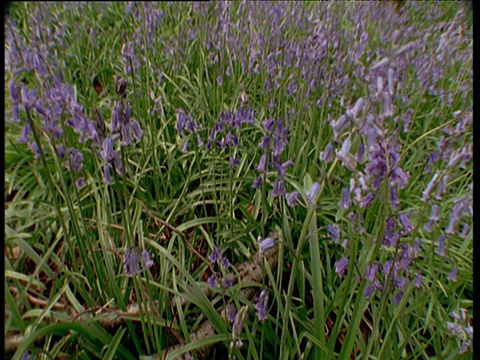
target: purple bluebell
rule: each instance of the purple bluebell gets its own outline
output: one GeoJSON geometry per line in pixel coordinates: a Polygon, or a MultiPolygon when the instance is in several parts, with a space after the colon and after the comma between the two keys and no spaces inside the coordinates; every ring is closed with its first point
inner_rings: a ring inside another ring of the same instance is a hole
{"type": "Polygon", "coordinates": [[[422,277],[421,274],[417,274],[416,279],[415,277],[414,285],[416,288],[420,288],[421,286],[422,277]]]}
{"type": "Polygon", "coordinates": [[[435,242],[436,247],[435,252],[439,255],[444,257],[446,256],[445,247],[445,241],[446,237],[443,233],[435,242]]]}
{"type": "Polygon", "coordinates": [[[372,202],[374,200],[375,196],[373,193],[368,193],[361,201],[359,205],[361,209],[369,206],[372,202]]]}
{"type": "Polygon", "coordinates": [[[104,139],[103,144],[103,148],[102,155],[104,159],[104,160],[109,161],[113,160],[114,156],[112,139],[109,137],[108,137],[104,139]]]}
{"type": "Polygon", "coordinates": [[[122,139],[121,144],[123,146],[127,146],[132,144],[133,142],[131,138],[130,127],[125,125],[124,124],[121,128],[122,139]]]}
{"type": "Polygon", "coordinates": [[[221,264],[221,265],[225,270],[229,268],[231,264],[230,263],[229,259],[226,257],[222,257],[221,262],[220,260],[221,264]]]}
{"type": "Polygon", "coordinates": [[[210,256],[209,255],[209,260],[213,263],[221,261],[222,257],[221,258],[221,253],[220,248],[219,248],[215,246],[214,247],[210,256]]]}
{"type": "Polygon", "coordinates": [[[316,207],[316,198],[319,193],[321,188],[320,183],[316,182],[314,182],[311,187],[305,194],[305,198],[309,206],[316,207]]]}
{"type": "Polygon", "coordinates": [[[348,126],[350,121],[348,117],[344,114],[340,116],[340,118],[336,121],[334,121],[330,123],[333,129],[335,136],[339,135],[342,130],[348,126]]]}
{"type": "Polygon", "coordinates": [[[144,268],[145,269],[149,269],[154,263],[155,262],[151,259],[149,254],[147,250],[143,250],[141,256],[143,262],[144,268]]]}
{"type": "Polygon", "coordinates": [[[225,289],[226,289],[230,288],[233,284],[232,279],[229,277],[228,277],[223,280],[223,285],[225,289]]]}
{"type": "Polygon", "coordinates": [[[16,140],[20,143],[28,143],[29,141],[28,136],[31,131],[31,129],[28,121],[28,119],[26,123],[22,128],[20,137],[16,140]]]}
{"type": "Polygon", "coordinates": [[[356,156],[356,161],[361,164],[363,164],[366,160],[366,148],[364,144],[363,143],[359,143],[356,156]]]}
{"type": "Polygon", "coordinates": [[[367,299],[368,298],[372,295],[375,290],[375,289],[374,285],[368,285],[364,290],[364,295],[367,299]]]}
{"type": "Polygon", "coordinates": [[[351,205],[351,201],[349,189],[346,187],[345,186],[342,190],[341,198],[339,203],[339,207],[344,210],[348,210],[349,209],[351,205]]]}
{"type": "Polygon", "coordinates": [[[402,291],[398,291],[395,295],[394,297],[394,301],[395,305],[397,305],[398,306],[403,296],[403,292],[402,291]]]}
{"type": "Polygon", "coordinates": [[[66,163],[67,169],[70,169],[70,164],[71,162],[72,167],[78,172],[80,172],[83,167],[83,154],[78,150],[74,148],[68,148],[67,151],[69,158],[69,162],[66,163]]]}
{"type": "Polygon", "coordinates": [[[399,203],[398,192],[397,186],[393,185],[392,185],[389,190],[390,194],[389,199],[390,204],[393,210],[397,210],[398,208],[399,203]]]}
{"type": "Polygon", "coordinates": [[[376,275],[378,272],[380,268],[380,263],[371,263],[373,264],[368,264],[366,268],[366,273],[365,277],[368,281],[373,282],[375,279],[376,275]]]}
{"type": "Polygon", "coordinates": [[[134,120],[131,124],[131,128],[133,132],[134,137],[136,140],[140,140],[142,137],[144,133],[140,126],[139,122],[136,120],[134,120]]]}
{"type": "Polygon", "coordinates": [[[111,168],[111,164],[110,163],[106,163],[103,168],[104,173],[104,177],[103,179],[104,183],[109,184],[111,184],[112,181],[110,169],[111,168]]]}
{"type": "Polygon", "coordinates": [[[426,188],[422,193],[422,199],[424,202],[428,200],[429,199],[432,192],[435,187],[440,179],[440,175],[437,173],[435,173],[433,177],[429,183],[428,183],[426,188]]]}
{"type": "Polygon", "coordinates": [[[115,167],[116,172],[121,176],[123,175],[123,165],[121,160],[120,155],[118,151],[114,151],[114,156],[113,163],[115,167]]]}
{"type": "Polygon", "coordinates": [[[264,136],[263,136],[260,142],[259,147],[263,149],[264,150],[268,150],[270,146],[270,136],[266,135],[264,136]]]}
{"type": "Polygon", "coordinates": [[[285,184],[284,179],[280,177],[280,178],[275,179],[273,186],[272,195],[273,197],[277,197],[285,194],[285,184]]]}
{"type": "Polygon", "coordinates": [[[397,185],[402,189],[404,189],[408,183],[409,179],[410,179],[410,175],[397,166],[395,166],[389,175],[390,183],[393,185],[397,185]]]}
{"type": "Polygon", "coordinates": [[[259,320],[260,321],[264,321],[268,319],[267,309],[268,303],[269,298],[268,291],[264,289],[260,294],[256,302],[255,303],[255,308],[258,312],[256,314],[259,320]]]}
{"type": "Polygon", "coordinates": [[[340,236],[340,228],[338,225],[334,224],[335,225],[328,225],[327,227],[327,231],[328,235],[333,239],[331,240],[335,243],[338,243],[340,236]]]}
{"type": "Polygon", "coordinates": [[[261,187],[261,183],[262,185],[263,180],[262,176],[260,176],[256,178],[253,183],[252,188],[256,189],[260,189],[261,187]]]}
{"type": "Polygon", "coordinates": [[[237,158],[233,156],[230,156],[229,160],[230,163],[229,167],[232,168],[232,169],[240,164],[240,159],[237,158]]]}
{"type": "Polygon", "coordinates": [[[414,225],[410,222],[410,217],[412,213],[412,210],[410,210],[406,213],[404,213],[399,216],[399,220],[403,227],[403,234],[408,234],[414,229],[414,225]]]}
{"type": "Polygon", "coordinates": [[[188,148],[189,140],[187,139],[184,144],[181,151],[183,152],[181,153],[186,153],[188,152],[188,148]]]}
{"type": "Polygon", "coordinates": [[[186,125],[187,117],[187,115],[184,110],[180,109],[177,109],[177,116],[176,129],[179,134],[181,134],[186,125]]]}
{"type": "Polygon", "coordinates": [[[349,153],[351,146],[351,140],[348,138],[343,142],[342,147],[340,151],[336,150],[336,157],[340,160],[341,160],[344,166],[351,171],[355,171],[355,168],[350,158],[349,153]]]}
{"type": "Polygon", "coordinates": [[[450,218],[448,226],[444,231],[448,234],[454,234],[456,233],[455,226],[456,228],[456,224],[460,219],[460,217],[464,209],[464,204],[461,202],[457,202],[453,207],[449,214],[450,218]]]}
{"type": "Polygon", "coordinates": [[[129,276],[133,276],[138,274],[141,272],[140,268],[138,255],[136,253],[130,246],[126,250],[123,260],[123,263],[125,271],[129,276]]]}
{"type": "Polygon", "coordinates": [[[467,237],[469,229],[469,224],[467,223],[465,223],[462,228],[462,230],[460,234],[459,233],[460,237],[465,238],[467,237]]]}
{"type": "Polygon", "coordinates": [[[120,124],[124,121],[122,120],[123,114],[123,107],[122,102],[117,102],[117,103],[113,109],[111,117],[111,121],[110,128],[111,132],[114,133],[118,131],[120,127],[120,124]]]}
{"type": "Polygon", "coordinates": [[[257,240],[260,248],[260,253],[261,255],[267,250],[273,247],[274,245],[274,240],[272,237],[268,237],[264,239],[260,236],[259,236],[257,240]]]}
{"type": "Polygon", "coordinates": [[[455,266],[451,271],[448,276],[448,280],[455,282],[457,282],[458,274],[458,267],[455,266]]]}
{"type": "Polygon", "coordinates": [[[263,154],[260,159],[260,161],[257,167],[257,171],[264,173],[266,172],[267,166],[267,154],[263,154]]]}
{"type": "Polygon", "coordinates": [[[358,216],[356,212],[353,211],[349,213],[347,217],[352,223],[354,227],[353,226],[353,231],[356,232],[357,232],[357,224],[359,227],[359,229],[358,230],[360,234],[363,234],[365,231],[362,224],[363,222],[363,213],[361,212],[358,213],[358,216]]]}
{"type": "Polygon", "coordinates": [[[288,206],[293,207],[298,204],[298,200],[300,196],[300,193],[297,191],[292,191],[294,192],[286,193],[285,196],[287,203],[288,206]]]}
{"type": "Polygon", "coordinates": [[[434,222],[438,221],[439,217],[438,214],[439,206],[435,204],[435,205],[432,206],[432,208],[428,223],[427,222],[424,226],[424,228],[427,232],[431,232],[433,230],[433,226],[434,222]]]}
{"type": "Polygon", "coordinates": [[[349,261],[348,258],[345,257],[340,260],[334,263],[336,269],[335,270],[338,275],[342,278],[346,270],[347,270],[349,261]]]}
{"type": "Polygon", "coordinates": [[[274,127],[276,122],[275,119],[271,118],[262,122],[262,125],[265,131],[265,132],[270,133],[273,131],[274,127]]]}
{"type": "Polygon", "coordinates": [[[279,161],[275,161],[277,159],[275,158],[274,158],[274,166],[275,169],[280,176],[284,176],[286,172],[286,170],[289,166],[294,165],[293,161],[290,159],[285,162],[281,164],[280,163],[279,161]]]}
{"type": "Polygon", "coordinates": [[[208,286],[211,287],[215,287],[216,285],[216,278],[214,274],[212,274],[209,278],[207,282],[208,286]]]}
{"type": "Polygon", "coordinates": [[[332,161],[333,159],[333,152],[334,148],[332,144],[330,142],[325,148],[323,152],[321,152],[319,159],[320,161],[324,161],[328,163],[332,161]]]}
{"type": "Polygon", "coordinates": [[[82,177],[80,177],[76,182],[76,187],[79,189],[83,187],[84,182],[84,178],[82,177]]]}

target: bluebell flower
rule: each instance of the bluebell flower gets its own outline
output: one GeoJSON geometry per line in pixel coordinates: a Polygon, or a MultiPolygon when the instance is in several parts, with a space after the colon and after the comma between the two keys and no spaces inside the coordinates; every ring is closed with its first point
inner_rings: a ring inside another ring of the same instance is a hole
{"type": "Polygon", "coordinates": [[[132,276],[136,275],[140,273],[140,268],[138,256],[135,251],[131,250],[133,249],[129,247],[127,249],[123,260],[125,272],[128,274],[126,275],[132,276]]]}
{"type": "Polygon", "coordinates": [[[366,160],[366,148],[364,144],[362,143],[361,142],[358,146],[356,158],[356,160],[358,163],[363,164],[366,160]]]}
{"type": "Polygon", "coordinates": [[[262,122],[262,125],[265,131],[265,132],[270,133],[273,131],[274,126],[276,122],[275,119],[271,118],[262,122]]]}
{"type": "Polygon", "coordinates": [[[260,248],[260,253],[261,255],[267,250],[273,247],[274,245],[274,240],[272,237],[268,237],[264,239],[260,236],[259,236],[257,240],[260,248]]]}
{"type": "Polygon", "coordinates": [[[410,210],[406,213],[402,214],[399,216],[399,220],[403,227],[403,234],[408,234],[414,229],[414,225],[411,223],[409,219],[412,213],[412,210],[410,210]]]}
{"type": "Polygon", "coordinates": [[[285,194],[285,188],[284,179],[280,177],[275,180],[273,186],[272,195],[273,197],[277,197],[285,194]]]}
{"type": "Polygon", "coordinates": [[[351,205],[351,201],[349,189],[346,187],[345,186],[342,190],[341,198],[339,203],[339,207],[344,210],[348,210],[348,209],[351,205]]]}
{"type": "Polygon", "coordinates": [[[446,253],[445,252],[445,239],[446,237],[443,233],[436,241],[435,243],[437,247],[435,250],[436,253],[441,256],[445,257],[446,253]]]}
{"type": "Polygon", "coordinates": [[[417,274],[417,276],[414,282],[414,285],[416,288],[420,288],[421,286],[422,277],[421,274],[417,274]]]}
{"type": "Polygon", "coordinates": [[[309,190],[305,193],[305,197],[308,204],[313,207],[316,207],[316,198],[320,191],[321,187],[319,183],[318,182],[314,182],[309,190]]]}
{"type": "Polygon", "coordinates": [[[219,248],[215,246],[214,247],[210,256],[209,255],[209,260],[213,263],[217,262],[221,260],[221,253],[219,248]]]}
{"type": "Polygon", "coordinates": [[[228,277],[224,279],[223,284],[224,288],[226,289],[230,288],[233,284],[231,278],[228,277]]]}
{"type": "Polygon", "coordinates": [[[113,160],[114,154],[113,150],[113,146],[112,139],[109,137],[108,137],[104,139],[103,144],[103,151],[102,153],[104,160],[109,161],[113,160]]]}
{"type": "Polygon", "coordinates": [[[136,120],[134,120],[131,125],[131,126],[133,133],[135,139],[140,140],[142,137],[144,132],[143,131],[140,126],[139,122],[136,120]]]}
{"type": "Polygon", "coordinates": [[[294,192],[286,193],[285,196],[287,203],[288,206],[293,207],[298,204],[298,200],[300,196],[300,193],[297,191],[292,191],[294,192]]]}
{"type": "Polygon", "coordinates": [[[258,312],[256,314],[259,320],[260,321],[264,321],[268,319],[267,308],[269,296],[267,290],[263,289],[255,304],[255,308],[258,312]]]}
{"type": "Polygon", "coordinates": [[[223,257],[221,260],[221,264],[223,268],[224,270],[225,268],[225,270],[229,268],[231,264],[230,263],[229,259],[227,257],[223,257]]]}
{"type": "Polygon", "coordinates": [[[338,243],[340,236],[340,228],[338,225],[334,224],[335,225],[328,225],[327,227],[327,231],[328,235],[333,239],[331,240],[335,243],[338,243]]]}
{"type": "Polygon", "coordinates": [[[125,272],[130,276],[134,276],[144,271],[149,269],[154,263],[150,258],[148,251],[143,250],[139,258],[138,253],[138,249],[129,247],[127,247],[123,261],[125,272]],[[140,266],[140,258],[143,263],[142,269],[140,266]]]}
{"type": "Polygon", "coordinates": [[[351,146],[351,141],[350,139],[346,139],[343,143],[340,151],[336,150],[336,157],[340,160],[341,160],[344,166],[351,171],[355,171],[355,168],[349,155],[349,153],[351,146]]]}
{"type": "Polygon", "coordinates": [[[375,197],[373,193],[368,193],[361,201],[359,205],[361,209],[362,208],[367,207],[371,204],[375,197]]]}
{"type": "MultiPolygon", "coordinates": [[[[74,148],[68,148],[67,151],[71,164],[76,171],[80,172],[83,167],[83,154],[78,150],[74,148]]],[[[71,170],[70,169],[70,164],[68,161],[66,164],[67,169],[71,170]]]]}
{"type": "Polygon", "coordinates": [[[182,153],[187,153],[188,151],[188,146],[189,140],[187,139],[184,144],[182,148],[182,153]]]}
{"type": "Polygon", "coordinates": [[[380,268],[380,264],[378,263],[371,263],[373,264],[368,264],[366,268],[366,273],[365,277],[368,281],[373,282],[375,279],[376,275],[378,272],[380,268]]]}
{"type": "Polygon", "coordinates": [[[457,281],[458,275],[458,267],[455,266],[451,271],[448,276],[448,280],[455,282],[457,281]]]}
{"type": "Polygon", "coordinates": [[[187,116],[184,110],[180,109],[177,109],[177,116],[176,129],[180,135],[183,131],[183,130],[185,127],[187,119],[187,116]]]}
{"type": "Polygon", "coordinates": [[[256,189],[260,189],[261,187],[261,183],[262,185],[263,180],[262,176],[260,176],[256,178],[253,183],[252,188],[256,189]]]}
{"type": "Polygon", "coordinates": [[[216,285],[216,278],[214,274],[212,274],[209,278],[207,282],[208,286],[211,287],[215,287],[216,285]]]}
{"type": "Polygon", "coordinates": [[[348,258],[345,257],[340,260],[336,262],[335,263],[336,273],[342,278],[348,266],[349,261],[348,258]]]}
{"type": "Polygon", "coordinates": [[[79,189],[83,187],[84,182],[84,178],[82,177],[80,177],[76,182],[76,187],[79,189]]]}
{"type": "Polygon", "coordinates": [[[280,176],[284,176],[288,167],[294,165],[293,161],[290,159],[288,160],[282,164],[279,164],[281,163],[274,160],[274,166],[276,170],[280,176]]]}
{"type": "Polygon", "coordinates": [[[426,188],[422,193],[422,199],[424,202],[428,200],[434,188],[438,183],[438,182],[440,179],[440,175],[437,173],[435,173],[433,177],[429,183],[428,183],[426,188]]]}
{"type": "Polygon", "coordinates": [[[20,143],[28,143],[29,139],[28,138],[29,132],[30,134],[31,130],[28,120],[27,120],[26,124],[22,127],[21,134],[17,141],[20,143]]]}
{"type": "Polygon", "coordinates": [[[104,183],[109,184],[111,184],[112,180],[110,171],[111,165],[110,163],[106,163],[103,168],[104,173],[104,177],[103,179],[104,183]]]}
{"type": "Polygon", "coordinates": [[[400,291],[396,293],[394,297],[394,301],[395,305],[397,305],[398,306],[403,296],[403,292],[401,291],[400,291]]]}
{"type": "Polygon", "coordinates": [[[364,296],[367,298],[369,298],[371,295],[375,290],[375,289],[374,285],[368,285],[364,290],[364,296]]]}
{"type": "Polygon", "coordinates": [[[330,142],[326,147],[323,152],[321,152],[319,159],[320,161],[331,162],[333,159],[333,152],[334,148],[332,144],[330,142]]]}
{"type": "Polygon", "coordinates": [[[149,269],[154,263],[154,261],[150,259],[150,258],[149,254],[147,250],[143,250],[141,255],[143,263],[144,263],[144,269],[149,269]]]}
{"type": "Polygon", "coordinates": [[[230,161],[229,167],[232,168],[232,169],[240,164],[240,159],[237,158],[233,156],[230,156],[229,161],[230,159],[229,163],[230,161]]]}
{"type": "Polygon", "coordinates": [[[270,145],[270,137],[268,135],[264,135],[262,138],[260,143],[259,146],[261,148],[264,150],[268,150],[270,145]]]}

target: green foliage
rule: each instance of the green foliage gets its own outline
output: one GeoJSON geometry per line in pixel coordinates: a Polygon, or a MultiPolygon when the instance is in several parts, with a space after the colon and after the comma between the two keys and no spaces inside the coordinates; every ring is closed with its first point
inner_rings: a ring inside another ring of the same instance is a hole
{"type": "MultiPolygon", "coordinates": [[[[132,120],[138,121],[144,135],[126,147],[114,142],[124,172],[112,160],[111,184],[105,183],[106,148],[71,127],[72,110],[62,109],[56,125],[63,131],[58,139],[49,134],[39,110],[20,106],[19,122],[5,121],[5,328],[8,356],[19,360],[25,352],[50,357],[157,359],[183,338],[186,344],[169,352],[167,359],[187,353],[203,358],[208,347],[219,358],[259,359],[322,358],[456,358],[469,336],[454,335],[446,324],[454,322],[452,312],[473,307],[473,231],[461,235],[462,225],[471,227],[472,159],[450,166],[451,154],[463,152],[472,141],[471,18],[456,4],[405,4],[397,14],[391,4],[268,4],[250,7],[243,3],[214,4],[162,3],[131,4],[29,3],[12,4],[6,30],[6,51],[22,65],[5,65],[6,119],[13,119],[15,104],[10,83],[33,90],[46,108],[53,109],[47,90],[57,87],[56,80],[72,86],[70,103],[82,105],[85,117],[93,120],[98,107],[110,135],[116,104],[132,105],[132,120]],[[354,172],[337,156],[346,141],[353,142],[349,155],[353,159],[361,144],[368,145],[367,136],[361,132],[371,113],[379,133],[376,142],[388,149],[388,175],[398,166],[410,175],[407,185],[399,190],[397,208],[390,201],[393,184],[385,179],[372,191],[373,176],[366,185],[376,198],[365,208],[355,199],[347,211],[339,206],[342,190],[356,180],[369,172],[373,150],[369,148],[366,163],[355,161],[354,172]],[[208,289],[207,281],[213,273],[218,283],[239,275],[234,265],[252,263],[259,248],[258,237],[265,238],[274,234],[279,257],[272,268],[262,259],[261,280],[208,289]],[[254,111],[256,120],[215,134],[218,141],[229,131],[238,138],[238,146],[205,148],[211,132],[226,111],[236,114],[246,105],[254,111]],[[395,75],[392,114],[385,116],[372,65],[389,56],[395,75]],[[258,146],[269,131],[263,121],[276,118],[276,130],[284,126],[289,141],[279,156],[280,164],[293,160],[281,177],[270,152],[258,146]],[[338,133],[332,125],[361,98],[367,103],[354,122],[338,133]],[[380,289],[366,297],[368,266],[378,262],[385,268],[380,289]],[[419,243],[419,251],[399,276],[406,280],[401,288],[391,265],[402,255],[419,243]],[[237,337],[244,343],[233,346],[235,327],[223,314],[228,305],[242,310],[243,330],[237,337]],[[255,316],[257,296],[246,296],[247,290],[269,290],[266,322],[255,316]],[[138,274],[127,273],[126,250],[147,252],[154,265],[141,258],[138,274]],[[445,178],[446,191],[425,201],[422,195],[435,173],[445,178]],[[284,180],[287,193],[298,191],[300,205],[289,207],[286,197],[272,194],[280,178],[284,180]],[[180,109],[199,125],[194,131],[178,131],[177,118],[180,109]],[[399,242],[389,247],[384,244],[390,220],[395,218],[399,242]],[[224,268],[208,259],[216,246],[233,266],[224,268]],[[73,147],[83,153],[83,168],[77,172],[67,149],[73,147]],[[467,204],[456,227],[447,231],[457,203],[467,204]],[[425,230],[434,203],[440,207],[432,232],[425,230]],[[328,143],[334,144],[333,162],[319,160],[328,143]],[[128,80],[125,98],[116,91],[116,77],[128,80]],[[407,231],[398,218],[411,210],[412,229],[407,231]],[[414,51],[395,57],[400,46],[416,41],[414,51]],[[31,124],[28,144],[18,141],[27,122],[31,124]],[[204,337],[197,332],[208,321],[214,334],[204,337]],[[38,54],[46,73],[26,57],[38,54]],[[447,234],[445,256],[439,249],[439,237],[447,234]],[[339,225],[339,241],[332,241],[331,225],[339,225]],[[342,277],[337,268],[342,257],[349,261],[342,277]],[[263,154],[269,159],[264,173],[257,168],[263,154]],[[394,151],[389,138],[398,140],[398,163],[393,157],[394,151]],[[309,204],[308,195],[316,181],[320,189],[309,204]],[[325,53],[311,51],[318,42],[325,41],[325,53]],[[278,62],[275,75],[269,69],[267,58],[278,62]],[[429,38],[422,44],[416,36],[425,29],[429,38]],[[439,160],[428,163],[429,156],[440,149],[439,160]],[[263,182],[256,190],[251,184],[262,174],[263,182]],[[449,279],[453,267],[459,267],[456,281],[449,279]],[[25,44],[25,52],[13,53],[20,42],[25,44]],[[292,50],[299,44],[305,47],[300,55],[292,50]],[[421,286],[415,286],[416,274],[422,274],[421,286]],[[33,143],[41,147],[37,155],[31,151],[33,143]],[[20,344],[10,339],[21,336],[20,344]]],[[[471,325],[469,315],[462,325],[471,325]]],[[[463,356],[471,359],[471,348],[463,356]]]]}

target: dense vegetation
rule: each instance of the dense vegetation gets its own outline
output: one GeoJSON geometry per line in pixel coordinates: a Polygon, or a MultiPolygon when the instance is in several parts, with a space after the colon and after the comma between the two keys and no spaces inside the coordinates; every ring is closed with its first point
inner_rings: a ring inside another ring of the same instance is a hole
{"type": "Polygon", "coordinates": [[[6,357],[54,359],[159,359],[163,358],[314,359],[444,359],[471,358],[473,285],[472,37],[471,10],[460,2],[408,2],[397,8],[392,2],[327,2],[92,3],[14,3],[5,24],[5,199],[5,315],[6,357]]]}

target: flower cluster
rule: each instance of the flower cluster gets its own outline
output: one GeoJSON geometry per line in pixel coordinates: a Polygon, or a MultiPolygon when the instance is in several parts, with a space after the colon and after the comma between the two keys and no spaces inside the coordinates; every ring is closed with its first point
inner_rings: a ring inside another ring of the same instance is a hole
{"type": "Polygon", "coordinates": [[[448,329],[454,336],[458,338],[461,344],[460,348],[459,353],[462,354],[468,351],[473,345],[473,327],[470,322],[471,320],[467,314],[467,309],[462,308],[457,311],[452,311],[450,315],[454,318],[454,322],[447,322],[446,325],[448,329]]]}
{"type": "MultiPolygon", "coordinates": [[[[219,118],[216,122],[213,129],[210,132],[206,148],[207,150],[211,150],[214,143],[218,149],[222,149],[239,148],[239,141],[238,132],[242,127],[242,126],[247,124],[254,125],[255,123],[255,117],[254,110],[250,107],[246,105],[242,105],[235,111],[234,115],[230,110],[225,110],[220,113],[219,118]],[[217,139],[217,134],[222,134],[221,137],[217,139]]],[[[240,161],[232,151],[229,160],[230,164],[230,168],[233,168],[239,164],[240,161]]]]}
{"type": "MultiPolygon", "coordinates": [[[[179,135],[182,135],[185,131],[191,134],[196,134],[198,146],[199,147],[203,146],[203,142],[200,135],[198,131],[203,129],[202,125],[197,125],[194,119],[190,113],[186,113],[181,109],[177,109],[177,116],[176,129],[179,135]]],[[[182,153],[187,153],[188,151],[189,140],[187,139],[184,144],[182,148],[182,153]]]]}
{"type": "Polygon", "coordinates": [[[154,263],[151,259],[149,254],[147,250],[142,251],[137,248],[127,247],[123,260],[123,264],[124,268],[126,274],[130,276],[134,276],[140,273],[149,269],[154,263]],[[140,264],[140,259],[143,265],[142,267],[140,264]]]}
{"type": "Polygon", "coordinates": [[[390,281],[390,289],[397,289],[394,298],[394,303],[398,306],[403,296],[408,279],[414,282],[415,287],[420,288],[422,277],[418,272],[412,272],[409,267],[420,252],[421,241],[417,241],[412,244],[401,243],[400,250],[395,257],[391,258],[383,263],[378,262],[374,262],[367,265],[365,278],[369,285],[364,289],[364,294],[367,298],[375,291],[387,291],[386,284],[390,281]],[[377,277],[383,274],[383,282],[377,277]]]}
{"type": "MultiPolygon", "coordinates": [[[[211,255],[209,256],[209,260],[213,263],[220,265],[223,270],[227,270],[231,265],[229,260],[226,256],[222,256],[221,252],[219,248],[215,246],[212,251],[211,255]]],[[[209,287],[214,287],[219,284],[223,286],[226,289],[232,286],[232,281],[231,277],[227,276],[224,277],[223,281],[219,280],[222,278],[217,274],[212,274],[208,280],[207,283],[209,287]]]]}
{"type": "Polygon", "coordinates": [[[282,163],[281,159],[281,155],[284,151],[288,140],[287,137],[287,129],[283,121],[271,118],[262,122],[262,126],[264,130],[265,134],[262,138],[259,147],[263,150],[263,154],[260,159],[257,169],[262,175],[256,178],[253,184],[253,188],[260,189],[261,184],[266,178],[269,164],[271,164],[277,173],[277,177],[275,180],[273,185],[272,196],[277,197],[286,194],[284,178],[288,167],[293,165],[293,161],[290,159],[282,163]]]}

